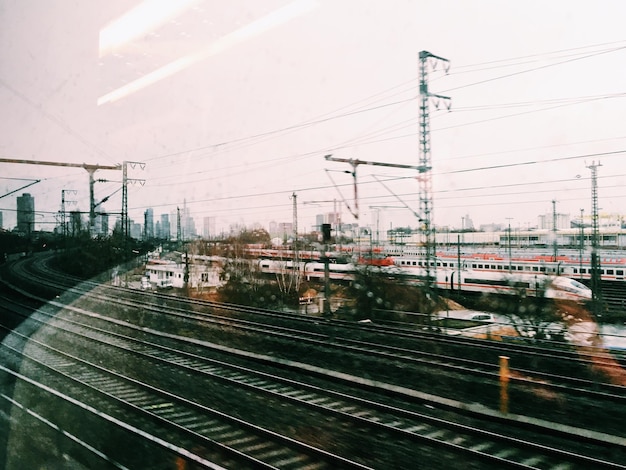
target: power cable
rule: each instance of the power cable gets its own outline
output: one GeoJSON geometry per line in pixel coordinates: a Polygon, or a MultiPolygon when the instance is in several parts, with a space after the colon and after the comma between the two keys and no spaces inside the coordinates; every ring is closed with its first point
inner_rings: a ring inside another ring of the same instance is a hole
{"type": "Polygon", "coordinates": [[[550,64],[544,65],[499,76],[490,78],[467,84],[443,90],[439,93],[446,93],[478,85],[519,75],[556,66],[580,60],[583,60],[588,58],[621,50],[626,49],[626,46],[620,46],[620,47],[609,49],[579,57],[569,59],[550,64]]]}

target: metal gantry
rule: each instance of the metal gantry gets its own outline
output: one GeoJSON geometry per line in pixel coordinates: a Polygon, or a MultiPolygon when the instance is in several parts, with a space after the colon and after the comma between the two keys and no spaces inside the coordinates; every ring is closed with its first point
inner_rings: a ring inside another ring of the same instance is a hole
{"type": "Polygon", "coordinates": [[[63,237],[67,237],[68,233],[67,224],[65,204],[76,204],[76,201],[68,201],[65,197],[66,193],[77,194],[76,190],[63,189],[62,192],[61,211],[61,215],[62,233],[63,237]]]}
{"type": "Polygon", "coordinates": [[[18,159],[12,159],[0,158],[0,162],[8,163],[31,164],[36,165],[59,166],[66,167],[83,168],[88,172],[89,176],[90,211],[89,216],[89,226],[90,234],[93,233],[93,228],[95,224],[95,213],[94,190],[94,173],[98,170],[121,170],[121,165],[103,165],[81,164],[62,162],[41,161],[18,159]]]}
{"type": "Polygon", "coordinates": [[[359,219],[358,193],[357,176],[356,170],[359,165],[369,165],[380,166],[404,169],[415,169],[419,170],[420,166],[379,162],[373,161],[366,161],[357,159],[337,158],[330,154],[325,156],[326,161],[332,161],[346,163],[350,164],[353,168],[351,173],[353,177],[354,195],[354,204],[355,210],[353,213],[355,219],[359,219]]]}

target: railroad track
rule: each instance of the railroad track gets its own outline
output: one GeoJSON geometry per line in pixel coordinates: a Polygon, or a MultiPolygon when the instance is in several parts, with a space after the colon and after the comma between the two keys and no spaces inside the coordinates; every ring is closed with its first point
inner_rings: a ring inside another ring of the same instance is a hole
{"type": "MultiPolygon", "coordinates": [[[[126,357],[138,354],[160,362],[159,369],[163,370],[164,363],[170,370],[168,375],[177,376],[176,368],[183,368],[188,373],[201,373],[215,380],[227,381],[239,387],[253,388],[258,393],[277,395],[281,398],[306,406],[340,414],[362,425],[367,424],[394,435],[396,439],[412,439],[415,443],[445,447],[454,442],[456,452],[465,452],[480,460],[517,465],[522,468],[530,463],[546,465],[550,468],[567,461],[570,468],[579,468],[580,462],[614,468],[610,462],[605,462],[593,456],[600,454],[597,448],[593,450],[593,455],[584,456],[572,451],[551,449],[552,454],[537,458],[539,448],[545,454],[550,454],[544,445],[485,431],[477,427],[465,426],[386,405],[324,390],[282,378],[228,365],[216,364],[197,355],[190,355],[154,344],[147,344],[128,337],[123,337],[72,322],[55,319],[53,323],[61,323],[53,336],[57,339],[62,334],[83,335],[82,343],[94,346],[100,355],[105,347],[115,347],[120,350],[105,355],[109,357],[126,357]],[[85,330],[89,330],[89,335],[85,337],[85,330]]],[[[75,357],[64,355],[63,357],[50,360],[47,366],[60,373],[68,374],[68,369],[77,370],[78,382],[91,384],[95,390],[108,393],[110,389],[126,390],[131,395],[136,395],[150,407],[159,405],[152,401],[145,401],[145,394],[136,393],[118,385],[111,385],[99,375],[84,371],[85,366],[78,367],[68,360],[77,361],[75,357]],[[93,381],[85,380],[93,375],[93,381]]],[[[34,355],[39,358],[51,355],[46,352],[47,344],[40,343],[34,355]]],[[[189,420],[193,414],[177,410],[172,412],[189,420]]],[[[152,364],[145,364],[141,367],[150,368],[152,364]]],[[[96,369],[102,371],[103,367],[95,365],[96,369]]],[[[50,323],[45,328],[54,328],[50,323]]],[[[107,374],[116,374],[107,370],[107,374]]],[[[70,341],[70,346],[77,341],[70,341]]]]}
{"type": "MultiPolygon", "coordinates": [[[[112,358],[121,365],[132,357],[137,370],[161,370],[165,376],[213,386],[217,384],[244,400],[253,399],[260,404],[270,400],[280,409],[292,409],[296,417],[313,414],[341,429],[358,429],[360,438],[373,435],[389,440],[391,449],[401,445],[403,458],[410,459],[426,453],[432,458],[448,459],[449,467],[482,468],[485,464],[499,469],[504,464],[521,468],[623,468],[624,444],[589,432],[587,439],[553,423],[533,427],[532,420],[516,423],[514,417],[488,412],[472,413],[473,407],[463,403],[452,404],[452,400],[432,400],[411,389],[325,368],[243,351],[230,350],[229,354],[253,362],[250,367],[236,366],[228,361],[212,361],[207,358],[225,347],[195,339],[171,335],[117,319],[107,319],[97,312],[80,311],[70,309],[45,321],[48,332],[59,326],[49,337],[56,343],[66,344],[69,351],[51,349],[51,340],[38,343],[23,338],[35,352],[18,360],[34,372],[19,377],[47,401],[52,389],[62,395],[54,400],[73,401],[75,407],[93,409],[105,416],[111,416],[136,432],[134,439],[143,434],[163,452],[200,465],[234,461],[228,453],[220,454],[204,440],[186,441],[180,436],[167,440],[164,436],[186,424],[175,420],[169,423],[154,417],[162,407],[159,399],[182,404],[172,414],[194,425],[196,417],[206,412],[198,396],[186,396],[171,391],[171,379],[167,387],[130,376],[124,371],[105,368],[97,357],[112,358]],[[142,403],[147,403],[151,413],[137,413],[144,418],[132,423],[127,410],[143,409],[142,403]],[[326,380],[326,386],[313,385],[303,378],[312,376],[326,380]],[[272,364],[276,373],[259,372],[259,362],[272,364]],[[416,412],[414,404],[416,400],[433,413],[416,412]],[[333,390],[332,382],[342,382],[342,391],[333,390]],[[73,350],[78,344],[83,348],[79,359],[73,350]],[[96,358],[88,359],[91,348],[97,352],[96,358]],[[98,408],[107,396],[106,409],[98,408]],[[67,382],[72,384],[72,394],[68,393],[67,382]],[[363,390],[373,395],[363,399],[363,390]],[[388,406],[390,396],[396,406],[388,406]],[[172,442],[186,443],[177,448],[172,442]],[[89,315],[78,322],[76,317],[89,315]],[[287,378],[294,373],[299,379],[287,378]],[[140,401],[133,404],[133,395],[140,401]],[[460,455],[463,465],[457,464],[460,455]],[[94,329],[97,318],[99,329],[94,329]],[[33,376],[46,380],[33,380],[33,376]]],[[[339,452],[323,450],[322,458],[318,456],[320,468],[380,466],[380,460],[357,459],[352,455],[341,457],[339,452]]],[[[176,318],[186,322],[209,321],[205,316],[183,319],[181,311],[176,311],[176,318]]],[[[272,328],[251,330],[248,324],[248,334],[270,335],[272,328]]],[[[304,460],[293,453],[294,468],[302,468],[304,460]]],[[[372,353],[361,344],[356,352],[365,356],[372,353]]],[[[280,328],[278,336],[283,339],[290,338],[286,328],[280,328]]],[[[125,299],[126,317],[135,306],[125,299]]],[[[153,315],[164,315],[169,308],[161,306],[153,315]]],[[[46,419],[43,410],[26,408],[46,419]]],[[[316,344],[324,345],[323,338],[313,335],[316,344]]],[[[280,432],[259,426],[262,430],[281,436],[280,432]]],[[[242,436],[243,442],[255,442],[252,437],[242,436]]],[[[118,461],[108,453],[108,461],[118,461]]],[[[295,341],[303,342],[302,332],[295,341]]],[[[395,455],[381,450],[381,455],[395,455]]],[[[285,463],[277,468],[289,468],[285,463]]],[[[219,442],[214,436],[208,440],[219,442]]],[[[350,338],[339,338],[339,343],[350,338]]]]}
{"type": "MultiPolygon", "coordinates": [[[[89,296],[100,301],[160,312],[163,307],[167,307],[173,312],[176,308],[186,316],[190,310],[196,311],[196,318],[200,321],[225,321],[232,325],[235,321],[243,328],[273,329],[274,334],[279,334],[281,325],[287,325],[284,330],[287,335],[301,335],[305,339],[328,341],[329,337],[340,335],[342,333],[318,333],[330,325],[335,330],[344,329],[350,332],[367,330],[356,323],[337,320],[330,322],[322,322],[317,318],[264,309],[238,306],[178,297],[165,294],[149,293],[123,288],[108,286],[106,294],[98,296],[93,294],[94,287],[102,287],[99,283],[85,282],[76,286],[76,281],[72,280],[70,291],[85,298],[89,296]]],[[[537,370],[537,362],[545,360],[551,369],[562,370],[573,362],[583,364],[590,367],[601,365],[607,368],[623,368],[626,364],[619,364],[614,357],[608,355],[600,348],[564,348],[562,344],[558,344],[558,355],[544,348],[520,344],[509,344],[486,340],[457,338],[442,334],[381,325],[375,325],[377,340],[382,337],[382,333],[387,333],[388,343],[398,344],[403,339],[411,341],[418,340],[430,344],[437,353],[429,354],[429,346],[420,345],[421,357],[438,357],[448,363],[455,363],[473,368],[493,371],[493,363],[483,364],[478,360],[460,358],[458,353],[461,348],[466,356],[469,350],[478,350],[483,357],[485,350],[493,351],[494,358],[504,354],[519,365],[517,370],[522,374],[526,374],[523,364],[532,364],[532,370],[539,380],[549,380],[553,378],[551,372],[537,370]],[[449,350],[447,360],[445,356],[445,347],[449,350]]],[[[48,270],[44,261],[37,261],[37,269],[24,271],[22,275],[41,284],[52,278],[58,278],[54,272],[48,270]]],[[[574,371],[569,370],[561,378],[568,380],[574,371]]],[[[351,343],[351,339],[341,338],[338,342],[351,343]]],[[[397,351],[389,350],[392,354],[402,354],[401,347],[397,351]]],[[[577,377],[573,377],[573,382],[568,385],[576,386],[577,377]]]]}

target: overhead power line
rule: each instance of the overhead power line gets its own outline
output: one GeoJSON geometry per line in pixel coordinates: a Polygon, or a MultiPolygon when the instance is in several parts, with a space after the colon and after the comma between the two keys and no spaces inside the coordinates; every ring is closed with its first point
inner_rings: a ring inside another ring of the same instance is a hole
{"type": "Polygon", "coordinates": [[[499,76],[481,80],[471,83],[450,88],[442,91],[443,93],[447,93],[461,89],[511,77],[535,71],[557,66],[576,61],[586,59],[600,55],[614,52],[626,49],[626,46],[622,46],[613,48],[589,54],[579,57],[571,58],[557,62],[543,65],[499,76]]]}

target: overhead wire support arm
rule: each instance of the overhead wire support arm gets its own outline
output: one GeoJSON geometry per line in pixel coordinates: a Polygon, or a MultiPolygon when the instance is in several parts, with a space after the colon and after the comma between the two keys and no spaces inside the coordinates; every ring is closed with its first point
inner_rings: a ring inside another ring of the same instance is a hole
{"type": "MultiPolygon", "coordinates": [[[[419,213],[418,213],[413,209],[396,194],[386,185],[379,178],[374,175],[373,177],[399,201],[399,202],[404,205],[402,206],[412,212],[419,222],[422,222],[423,220],[419,213]]],[[[376,207],[374,206],[369,206],[372,207],[376,207]]]]}
{"type": "Polygon", "coordinates": [[[414,169],[422,172],[419,166],[371,161],[368,161],[353,159],[333,157],[331,153],[324,157],[328,161],[332,161],[351,164],[352,168],[352,171],[354,191],[354,206],[356,210],[352,211],[344,198],[346,205],[357,221],[359,217],[358,196],[358,190],[356,169],[360,165],[368,165],[381,166],[404,169],[414,169]]]}
{"type": "Polygon", "coordinates": [[[89,177],[89,193],[90,199],[89,228],[91,234],[95,223],[94,190],[94,182],[95,184],[94,173],[98,170],[121,170],[122,166],[118,164],[114,165],[103,165],[95,164],[59,162],[16,159],[0,158],[0,163],[9,163],[28,164],[54,166],[81,168],[85,169],[88,173],[89,177]]]}
{"type": "Polygon", "coordinates": [[[31,186],[40,182],[42,180],[34,180],[29,183],[14,190],[5,194],[1,195],[0,194],[0,199],[8,196],[15,193],[25,189],[31,186]]]}

